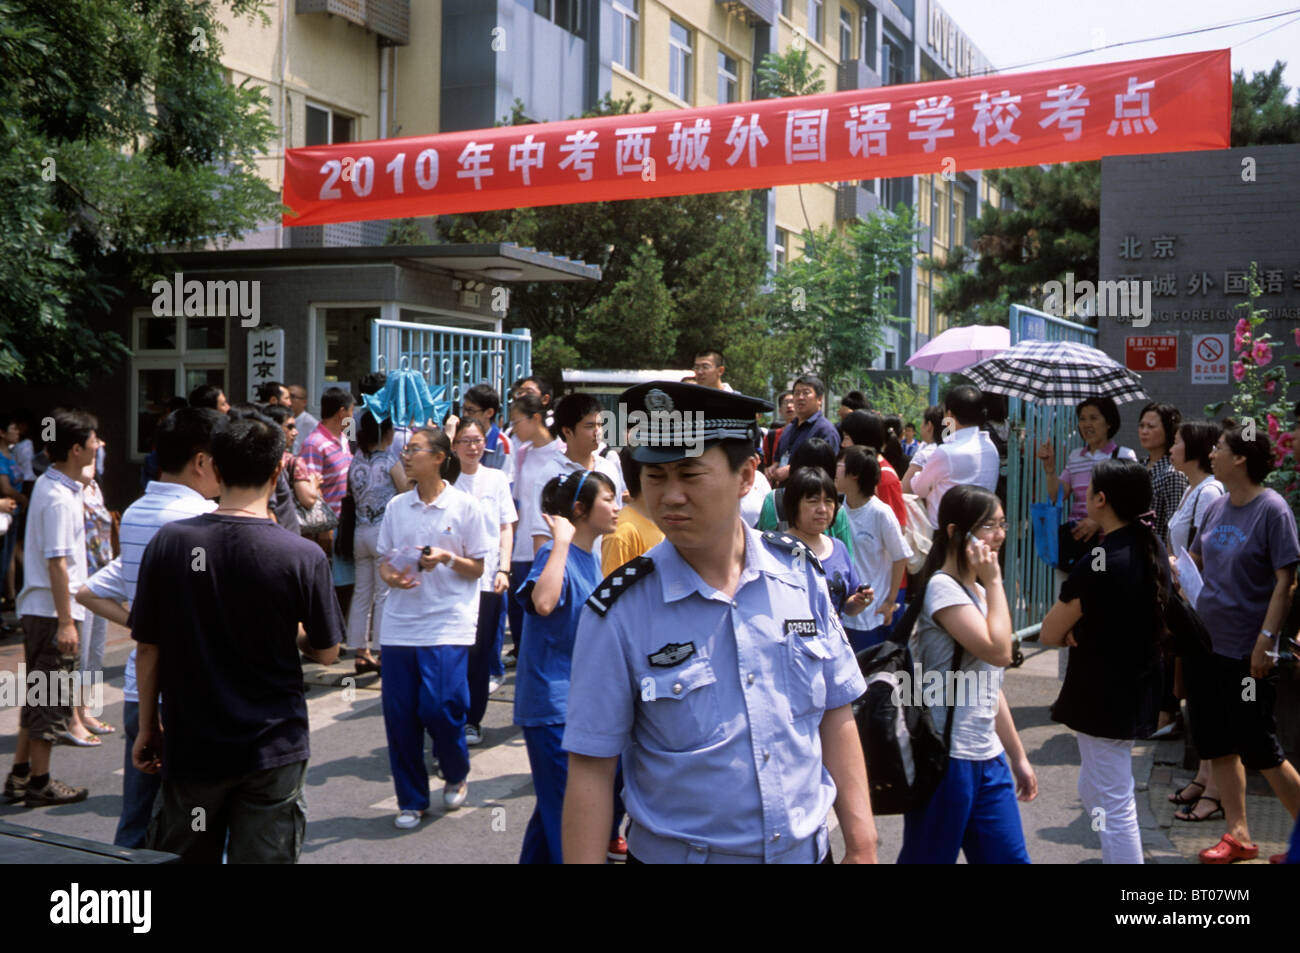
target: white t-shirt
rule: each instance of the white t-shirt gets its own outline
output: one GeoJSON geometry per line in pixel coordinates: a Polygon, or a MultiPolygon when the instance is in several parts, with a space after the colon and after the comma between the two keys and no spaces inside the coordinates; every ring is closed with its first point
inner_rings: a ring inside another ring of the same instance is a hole
{"type": "MultiPolygon", "coordinates": [[[[962,760],[981,761],[996,757],[1004,751],[996,730],[996,720],[1004,669],[979,659],[963,648],[959,677],[948,677],[957,642],[933,620],[934,613],[948,607],[971,604],[971,598],[958,581],[945,573],[934,573],[926,587],[923,606],[909,643],[914,665],[921,665],[922,700],[928,702],[932,699],[925,694],[925,686],[942,677],[942,690],[932,689],[938,702],[931,710],[935,726],[941,735],[947,722],[946,703],[953,703],[954,718],[949,751],[950,757],[962,760]]],[[[987,598],[983,587],[976,583],[972,590],[979,600],[977,607],[987,618],[987,598]]],[[[916,668],[910,675],[916,680],[916,668]]]]}
{"type": "Polygon", "coordinates": [[[1207,477],[1200,483],[1186,490],[1175,513],[1170,518],[1168,526],[1169,554],[1177,557],[1181,550],[1190,546],[1191,529],[1194,517],[1198,534],[1203,526],[1212,503],[1226,492],[1218,480],[1212,477],[1207,477]]]}
{"type": "MultiPolygon", "coordinates": [[[[467,579],[445,564],[428,571],[414,570],[420,585],[408,590],[390,586],[384,608],[380,639],[381,646],[407,646],[472,645],[475,641],[478,607],[478,579],[467,579]]],[[[499,545],[499,534],[489,532],[487,520],[474,497],[453,485],[446,485],[434,502],[428,505],[419,498],[418,487],[390,499],[380,528],[377,549],[384,556],[398,551],[409,552],[428,546],[446,550],[460,557],[486,559],[499,545]]]]}
{"type": "Polygon", "coordinates": [[[499,567],[501,526],[513,523],[519,518],[511,494],[507,474],[502,470],[481,465],[473,475],[462,472],[454,485],[474,497],[481,509],[489,531],[498,541],[485,560],[484,572],[479,585],[480,591],[491,591],[495,573],[499,567]]]}
{"type": "Polygon", "coordinates": [[[767,494],[771,492],[771,484],[760,470],[756,470],[753,486],[748,494],[741,499],[740,511],[743,521],[752,528],[757,528],[757,524],[760,517],[763,504],[767,494]]]}
{"type": "Polygon", "coordinates": [[[873,587],[875,602],[858,615],[845,617],[843,621],[846,627],[862,631],[877,628],[885,622],[876,612],[883,598],[893,605],[896,592],[891,585],[893,564],[896,560],[909,558],[913,553],[891,508],[877,497],[873,496],[862,506],[855,508],[845,505],[844,510],[852,533],[854,567],[861,583],[873,587]]]}
{"type": "Polygon", "coordinates": [[[50,618],[57,618],[49,572],[48,559],[66,557],[71,617],[78,622],[85,618],[86,610],[74,597],[87,578],[87,559],[82,485],[67,477],[52,466],[37,479],[31,496],[25,536],[24,587],[17,597],[16,612],[18,616],[29,615],[50,618]]]}
{"type": "Polygon", "coordinates": [[[543,472],[551,473],[555,465],[554,458],[564,454],[564,445],[562,441],[555,439],[543,446],[537,448],[530,443],[524,444],[519,448],[522,462],[516,469],[514,491],[519,517],[516,533],[515,561],[531,561],[533,553],[531,535],[540,523],[541,529],[535,531],[540,535],[549,535],[549,531],[541,518],[540,507],[541,484],[536,483],[538,478],[543,472]]]}
{"type": "MultiPolygon", "coordinates": [[[[527,541],[527,548],[531,554],[533,536],[551,537],[551,533],[541,515],[541,494],[547,482],[554,477],[583,470],[582,465],[572,460],[561,451],[539,461],[526,488],[528,495],[526,502],[521,489],[519,499],[520,522],[517,538],[527,541]]],[[[620,465],[616,457],[604,457],[596,454],[594,469],[608,477],[615,484],[615,501],[621,501],[625,488],[620,465]]],[[[525,459],[525,468],[531,467],[534,462],[533,454],[540,452],[535,447],[525,459]]],[[[550,448],[549,443],[543,451],[550,448]]],[[[599,555],[598,549],[592,550],[599,555]]]]}

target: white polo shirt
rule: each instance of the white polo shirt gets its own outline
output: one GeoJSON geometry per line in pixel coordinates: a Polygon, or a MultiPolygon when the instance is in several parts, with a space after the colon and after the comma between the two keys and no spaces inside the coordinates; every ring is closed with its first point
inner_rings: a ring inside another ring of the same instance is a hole
{"type": "MultiPolygon", "coordinates": [[[[479,579],[467,579],[445,564],[428,571],[414,571],[420,585],[408,590],[390,586],[385,602],[380,637],[381,646],[469,646],[475,643],[478,608],[479,579]]],[[[426,505],[419,497],[418,487],[394,497],[386,507],[377,544],[380,555],[412,551],[427,546],[446,550],[460,557],[486,560],[499,544],[499,533],[490,532],[482,510],[473,496],[447,482],[435,502],[426,505]]]]}
{"type": "Polygon", "coordinates": [[[57,619],[48,562],[51,558],[66,557],[71,617],[78,622],[85,618],[86,609],[75,600],[75,594],[87,579],[87,557],[85,537],[85,520],[82,485],[51,466],[36,481],[31,498],[25,534],[24,586],[16,600],[16,614],[57,619]]]}
{"type": "MultiPolygon", "coordinates": [[[[549,539],[552,534],[541,514],[541,495],[546,484],[554,477],[584,470],[583,466],[570,458],[561,451],[541,461],[531,475],[527,490],[529,497],[527,501],[521,495],[519,507],[521,516],[516,538],[526,541],[526,550],[532,552],[532,536],[544,536],[549,539]]],[[[604,457],[596,453],[594,470],[602,473],[613,482],[615,489],[615,501],[621,506],[625,485],[621,470],[621,464],[615,456],[604,457]]],[[[526,465],[532,465],[531,457],[526,460],[526,465]]]]}

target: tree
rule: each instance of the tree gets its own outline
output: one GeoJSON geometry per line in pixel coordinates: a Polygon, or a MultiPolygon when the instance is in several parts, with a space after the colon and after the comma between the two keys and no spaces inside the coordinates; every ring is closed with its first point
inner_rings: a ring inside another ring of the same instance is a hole
{"type": "MultiPolygon", "coordinates": [[[[254,161],[266,152],[275,132],[260,88],[226,83],[214,5],[183,0],[73,0],[52,4],[37,0],[0,0],[0,289],[0,378],[80,385],[115,366],[128,351],[108,324],[113,305],[133,290],[148,286],[158,251],[199,249],[211,240],[225,244],[281,211],[277,196],[259,175],[254,161]]],[[[261,0],[223,0],[236,16],[261,16],[261,0]]]]}
{"type": "MultiPolygon", "coordinates": [[[[759,91],[763,98],[776,98],[818,94],[825,90],[825,82],[822,76],[823,67],[819,64],[813,69],[806,49],[792,49],[783,54],[769,53],[764,56],[756,69],[759,91]]],[[[812,231],[802,192],[802,184],[798,184],[796,188],[807,231],[812,231]]]]}
{"type": "MultiPolygon", "coordinates": [[[[760,288],[767,268],[761,211],[750,192],[722,193],[518,209],[452,216],[439,220],[442,233],[448,240],[471,242],[511,241],[601,266],[601,281],[537,283],[516,285],[511,297],[513,323],[531,328],[535,342],[533,360],[539,371],[553,377],[562,365],[613,368],[688,367],[699,349],[712,348],[724,351],[730,383],[742,392],[763,393],[771,376],[772,353],[752,345],[752,339],[765,336],[760,288]]],[[[607,96],[590,115],[624,114],[634,110],[632,96],[616,101],[607,96]]],[[[519,103],[507,124],[524,122],[519,103]]]]}
{"type": "MultiPolygon", "coordinates": [[[[962,316],[954,324],[1001,323],[1011,302],[1033,302],[1044,282],[1061,279],[1066,272],[1073,272],[1077,280],[1097,281],[1100,222],[1100,162],[1086,162],[988,171],[984,173],[1011,203],[1012,208],[985,208],[973,230],[978,236],[973,254],[963,247],[955,248],[944,263],[930,259],[926,264],[944,276],[944,287],[934,300],[938,312],[962,316]]],[[[1232,147],[1300,142],[1300,102],[1288,102],[1290,89],[1281,82],[1286,63],[1277,62],[1269,73],[1257,72],[1248,82],[1242,70],[1233,75],[1231,141],[1232,147]]]]}
{"type": "Polygon", "coordinates": [[[880,347],[888,323],[907,324],[908,318],[896,315],[898,275],[914,255],[918,230],[913,211],[902,204],[892,213],[879,211],[865,220],[855,221],[842,232],[825,230],[804,233],[804,256],[790,262],[775,276],[769,314],[774,331],[791,339],[811,354],[815,369],[829,387],[847,389],[863,378],[880,347]]]}

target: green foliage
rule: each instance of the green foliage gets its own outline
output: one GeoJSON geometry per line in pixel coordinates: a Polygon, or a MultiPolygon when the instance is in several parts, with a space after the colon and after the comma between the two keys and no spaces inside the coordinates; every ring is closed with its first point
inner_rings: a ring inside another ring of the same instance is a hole
{"type": "Polygon", "coordinates": [[[388,245],[421,245],[429,243],[429,238],[421,228],[416,218],[402,218],[391,222],[383,244],[388,245]]]}
{"type": "MultiPolygon", "coordinates": [[[[1002,303],[1036,303],[1039,289],[1046,281],[1061,280],[1066,272],[1073,272],[1076,280],[1097,281],[1100,222],[1100,162],[1063,163],[1045,169],[1035,166],[984,172],[1015,207],[1008,209],[985,208],[970,232],[978,237],[974,254],[959,246],[944,263],[930,262],[945,279],[945,287],[935,296],[935,310],[960,317],[953,324],[1004,323],[1006,310],[1002,303]],[[996,309],[973,315],[972,308],[995,301],[1002,310],[1002,319],[990,320],[996,309]]],[[[1232,147],[1300,142],[1300,102],[1288,102],[1290,89],[1281,82],[1285,64],[1278,61],[1268,73],[1256,72],[1248,82],[1242,70],[1233,75],[1231,140],[1232,147]]]]}
{"type": "MultiPolygon", "coordinates": [[[[804,256],[789,262],[774,278],[774,290],[769,302],[769,320],[777,335],[803,346],[804,362],[808,361],[831,389],[843,392],[864,377],[881,345],[887,322],[907,323],[908,318],[896,315],[896,277],[914,254],[917,228],[913,210],[901,204],[893,213],[881,212],[849,225],[842,233],[825,230],[804,233],[804,256]]],[[[787,367],[786,372],[798,369],[798,364],[787,367]]]]}
{"type": "Polygon", "coordinates": [[[762,58],[756,70],[760,95],[764,98],[775,98],[817,94],[825,91],[825,81],[822,76],[823,68],[820,64],[813,69],[806,49],[798,50],[790,48],[784,54],[768,53],[762,58]]]}
{"type": "MultiPolygon", "coordinates": [[[[478,242],[510,241],[601,266],[601,281],[520,284],[511,295],[511,324],[530,328],[534,338],[533,363],[539,372],[555,379],[559,367],[639,368],[676,366],[687,369],[699,348],[719,348],[727,359],[727,379],[737,390],[765,394],[773,374],[772,355],[753,341],[766,336],[759,288],[766,271],[766,251],[761,231],[761,212],[750,192],[732,192],[507,210],[446,217],[439,224],[449,241],[478,242]]],[[[607,96],[590,115],[626,114],[635,110],[632,96],[617,101],[607,96]]],[[[508,123],[524,121],[518,102],[508,123]]]]}
{"type": "MultiPolygon", "coordinates": [[[[196,249],[211,241],[226,243],[281,211],[277,196],[259,175],[254,163],[274,139],[275,129],[260,88],[226,83],[214,5],[186,0],[68,0],[55,4],[34,0],[0,0],[0,261],[0,377],[78,386],[110,369],[128,353],[117,335],[107,329],[111,308],[132,290],[147,286],[156,267],[152,254],[165,248],[196,249]]],[[[261,0],[227,0],[236,16],[261,16],[261,0]]]]}
{"type": "MultiPolygon", "coordinates": [[[[908,380],[893,377],[872,379],[861,389],[874,409],[882,413],[893,413],[899,415],[904,423],[914,423],[919,435],[924,411],[929,404],[928,397],[928,389],[917,385],[908,380]]],[[[947,390],[944,382],[946,375],[941,375],[940,394],[947,390]]]]}
{"type": "MultiPolygon", "coordinates": [[[[1234,384],[1232,397],[1227,403],[1234,418],[1245,427],[1248,420],[1253,422],[1260,437],[1266,431],[1273,448],[1275,469],[1265,482],[1285,497],[1295,513],[1300,517],[1300,474],[1296,456],[1300,448],[1293,445],[1291,432],[1283,430],[1293,407],[1287,396],[1288,385],[1285,367],[1289,361],[1300,367],[1300,353],[1279,355],[1276,350],[1286,342],[1278,342],[1264,330],[1269,309],[1255,307],[1263,290],[1257,279],[1258,264],[1252,261],[1248,283],[1248,301],[1235,305],[1243,312],[1235,328],[1233,341],[1235,357],[1231,368],[1234,384]]],[[[1222,411],[1225,401],[1205,407],[1206,417],[1213,417],[1222,411]]],[[[1300,328],[1292,328],[1296,346],[1300,349],[1300,328]]]]}

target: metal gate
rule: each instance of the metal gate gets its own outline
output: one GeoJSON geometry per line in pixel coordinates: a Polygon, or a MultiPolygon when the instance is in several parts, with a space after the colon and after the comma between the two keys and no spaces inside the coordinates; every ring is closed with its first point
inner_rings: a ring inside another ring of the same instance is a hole
{"type": "Polygon", "coordinates": [[[497,333],[400,321],[373,320],[371,339],[371,371],[384,371],[410,369],[420,372],[435,395],[445,386],[444,400],[459,401],[465,390],[477,384],[488,383],[498,391],[504,408],[508,403],[510,386],[514,381],[531,374],[531,337],[529,329],[519,329],[512,333],[497,333]]]}
{"type": "MultiPolygon", "coordinates": [[[[1056,601],[1055,569],[1036,557],[1028,506],[1048,499],[1046,479],[1037,456],[1038,445],[1050,436],[1056,453],[1055,472],[1060,472],[1069,453],[1081,445],[1073,405],[1033,403],[1013,398],[1008,401],[1010,429],[1007,458],[1007,581],[1013,628],[1018,639],[1036,634],[1046,613],[1056,601]]],[[[1012,305],[1010,311],[1011,345],[1030,339],[1082,343],[1095,347],[1097,330],[1027,307],[1012,305]]]]}

